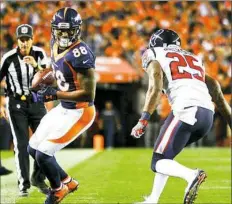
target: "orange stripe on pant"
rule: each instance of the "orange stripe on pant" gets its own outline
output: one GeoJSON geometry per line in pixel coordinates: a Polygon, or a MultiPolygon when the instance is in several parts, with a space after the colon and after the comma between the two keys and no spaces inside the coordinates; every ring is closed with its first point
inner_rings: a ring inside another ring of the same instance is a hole
{"type": "Polygon", "coordinates": [[[60,144],[68,142],[74,138],[77,135],[90,123],[93,118],[95,114],[95,108],[94,106],[90,106],[90,107],[84,109],[83,113],[79,120],[75,123],[67,133],[59,138],[55,139],[54,139],[47,140],[54,143],[60,143],[60,144]]]}

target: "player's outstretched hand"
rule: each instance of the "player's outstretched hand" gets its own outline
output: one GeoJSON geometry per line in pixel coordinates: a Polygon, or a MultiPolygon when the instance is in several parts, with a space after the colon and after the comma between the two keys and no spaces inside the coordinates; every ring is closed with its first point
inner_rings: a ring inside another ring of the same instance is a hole
{"type": "Polygon", "coordinates": [[[57,100],[57,90],[54,88],[50,86],[47,87],[42,89],[35,93],[36,92],[32,92],[33,100],[35,102],[41,102],[41,103],[50,101],[57,100]]]}
{"type": "Polygon", "coordinates": [[[140,138],[145,132],[146,126],[147,128],[148,121],[150,117],[150,113],[146,112],[143,112],[140,119],[139,120],[136,126],[132,129],[131,136],[133,136],[135,138],[140,138]]]}
{"type": "Polygon", "coordinates": [[[144,120],[140,119],[137,124],[132,130],[131,135],[132,136],[135,138],[140,138],[145,132],[146,127],[148,123],[148,120],[144,120]]]}

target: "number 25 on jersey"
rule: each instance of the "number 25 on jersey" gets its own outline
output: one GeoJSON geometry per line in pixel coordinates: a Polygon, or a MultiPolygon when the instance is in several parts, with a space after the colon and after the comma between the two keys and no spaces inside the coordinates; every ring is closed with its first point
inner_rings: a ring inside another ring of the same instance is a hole
{"type": "Polygon", "coordinates": [[[199,63],[197,59],[192,56],[188,55],[182,55],[178,53],[172,52],[168,52],[166,55],[166,57],[174,59],[175,60],[171,61],[169,66],[170,66],[172,78],[173,80],[182,79],[192,79],[194,78],[204,82],[205,80],[205,74],[203,68],[193,63],[199,63]],[[176,60],[177,58],[177,62],[176,60]]]}

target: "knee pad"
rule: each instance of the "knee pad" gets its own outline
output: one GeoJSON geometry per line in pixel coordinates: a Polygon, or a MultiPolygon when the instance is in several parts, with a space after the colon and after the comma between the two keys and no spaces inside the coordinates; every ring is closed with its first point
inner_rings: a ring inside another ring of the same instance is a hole
{"type": "Polygon", "coordinates": [[[36,151],[37,150],[33,149],[29,144],[27,147],[27,151],[29,154],[30,155],[35,159],[36,151]]]}
{"type": "Polygon", "coordinates": [[[38,164],[41,164],[46,162],[50,159],[52,158],[52,157],[45,154],[37,150],[35,156],[35,158],[38,164]]]}
{"type": "Polygon", "coordinates": [[[160,159],[165,159],[165,156],[162,154],[157,153],[153,152],[153,155],[151,164],[151,168],[153,172],[156,172],[156,165],[157,161],[162,160],[160,159]]]}

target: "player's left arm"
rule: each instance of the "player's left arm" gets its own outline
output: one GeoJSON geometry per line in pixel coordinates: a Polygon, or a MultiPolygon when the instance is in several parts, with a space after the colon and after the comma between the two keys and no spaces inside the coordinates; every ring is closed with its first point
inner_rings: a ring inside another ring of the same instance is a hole
{"type": "Polygon", "coordinates": [[[212,98],[212,100],[215,104],[217,108],[220,113],[226,120],[230,127],[231,129],[231,108],[225,99],[222,92],[219,82],[208,75],[206,74],[205,78],[205,82],[208,88],[210,94],[212,98]]]}
{"type": "Polygon", "coordinates": [[[67,92],[57,91],[57,99],[65,100],[70,101],[83,101],[81,102],[88,101],[93,101],[95,97],[96,83],[95,75],[95,71],[94,68],[89,68],[91,69],[85,69],[78,71],[77,76],[78,81],[79,79],[80,84],[80,88],[81,89],[70,92],[67,92]]]}

